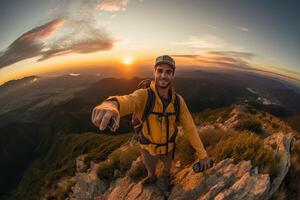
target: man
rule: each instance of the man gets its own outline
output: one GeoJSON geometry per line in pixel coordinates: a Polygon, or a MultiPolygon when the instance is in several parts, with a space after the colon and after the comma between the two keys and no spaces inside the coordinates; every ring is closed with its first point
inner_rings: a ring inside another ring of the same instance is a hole
{"type": "Polygon", "coordinates": [[[148,185],[153,183],[156,181],[157,177],[155,173],[156,165],[159,159],[164,163],[163,177],[170,181],[170,171],[172,160],[172,151],[174,154],[175,146],[175,139],[177,132],[177,121],[182,127],[183,131],[188,137],[190,142],[198,154],[198,157],[201,167],[205,169],[209,168],[210,160],[200,138],[192,117],[182,96],[176,94],[173,82],[175,71],[175,62],[173,58],[167,55],[156,57],[156,61],[154,67],[154,81],[151,81],[150,88],[153,92],[155,96],[154,106],[151,113],[148,116],[146,120],[142,119],[149,95],[147,89],[139,89],[128,95],[116,96],[111,96],[102,103],[94,108],[92,114],[92,121],[100,130],[104,130],[108,125],[111,119],[115,120],[114,132],[119,126],[120,117],[133,113],[141,120],[141,131],[143,139],[148,142],[144,143],[140,141],[141,153],[145,167],[147,168],[148,176],[143,180],[143,185],[148,185]],[[178,117],[175,116],[176,98],[179,103],[179,112],[178,117]]]}

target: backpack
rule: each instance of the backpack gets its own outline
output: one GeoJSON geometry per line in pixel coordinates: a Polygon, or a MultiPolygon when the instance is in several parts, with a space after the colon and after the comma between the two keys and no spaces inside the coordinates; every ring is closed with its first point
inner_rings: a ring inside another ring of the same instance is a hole
{"type": "Polygon", "coordinates": [[[153,110],[155,102],[155,94],[150,87],[151,79],[143,79],[138,85],[138,89],[144,88],[147,89],[148,96],[147,97],[146,105],[141,120],[138,119],[135,113],[133,113],[132,118],[132,124],[134,128],[135,133],[135,137],[142,145],[152,144],[156,145],[155,149],[161,146],[166,146],[166,156],[168,152],[168,143],[173,143],[174,147],[172,153],[172,160],[173,158],[174,160],[177,131],[177,126],[175,126],[175,131],[172,137],[169,140],[169,118],[167,118],[171,115],[175,115],[176,117],[176,124],[179,120],[180,106],[180,102],[179,97],[176,93],[174,103],[174,108],[175,112],[153,112],[153,110]],[[167,139],[167,143],[155,143],[149,140],[145,137],[144,136],[141,130],[142,130],[143,123],[146,121],[147,128],[148,130],[148,134],[150,134],[150,127],[148,117],[151,114],[153,114],[161,116],[166,118],[167,133],[166,135],[167,139]]]}

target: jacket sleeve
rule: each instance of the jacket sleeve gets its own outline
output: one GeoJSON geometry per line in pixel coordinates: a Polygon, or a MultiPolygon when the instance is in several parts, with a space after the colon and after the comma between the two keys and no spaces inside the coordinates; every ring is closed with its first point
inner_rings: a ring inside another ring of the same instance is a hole
{"type": "Polygon", "coordinates": [[[106,101],[110,100],[114,100],[118,102],[118,109],[121,117],[132,113],[141,111],[145,105],[147,92],[145,89],[140,89],[136,90],[130,94],[126,95],[122,95],[110,96],[106,99],[106,101]]]}
{"type": "Polygon", "coordinates": [[[198,159],[200,160],[206,157],[207,155],[207,153],[201,140],[195,125],[194,121],[188,108],[183,97],[179,95],[180,99],[180,107],[179,122],[183,129],[184,134],[186,134],[191,144],[196,151],[198,155],[198,159]]]}

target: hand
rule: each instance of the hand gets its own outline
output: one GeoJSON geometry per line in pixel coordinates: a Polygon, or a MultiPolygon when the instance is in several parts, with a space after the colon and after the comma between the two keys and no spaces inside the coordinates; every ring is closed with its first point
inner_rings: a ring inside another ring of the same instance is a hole
{"type": "Polygon", "coordinates": [[[212,167],[213,163],[212,159],[207,156],[207,157],[204,158],[199,161],[200,165],[203,170],[203,171],[211,167],[212,167]]]}
{"type": "Polygon", "coordinates": [[[116,131],[119,126],[120,118],[120,116],[115,104],[114,104],[111,102],[107,101],[93,108],[92,115],[92,122],[95,126],[99,127],[99,130],[102,131],[106,129],[109,124],[110,121],[113,120],[113,124],[115,124],[111,127],[110,127],[112,131],[116,131]]]}
{"type": "Polygon", "coordinates": [[[211,158],[207,157],[204,158],[200,160],[193,165],[193,171],[196,173],[201,172],[213,166],[213,160],[211,158]]]}

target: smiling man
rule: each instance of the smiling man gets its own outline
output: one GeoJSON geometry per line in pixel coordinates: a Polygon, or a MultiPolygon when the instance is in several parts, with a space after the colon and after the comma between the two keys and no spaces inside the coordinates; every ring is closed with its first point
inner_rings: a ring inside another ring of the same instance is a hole
{"type": "Polygon", "coordinates": [[[163,176],[169,187],[170,181],[170,170],[175,151],[176,144],[177,126],[181,125],[184,133],[188,136],[190,142],[198,154],[198,158],[202,169],[207,169],[210,165],[211,158],[209,158],[197,131],[195,124],[183,97],[176,93],[173,83],[175,75],[175,62],[173,58],[167,55],[156,57],[154,68],[154,80],[150,82],[150,87],[138,89],[131,94],[119,96],[111,96],[102,103],[94,108],[92,114],[92,120],[93,124],[103,130],[107,127],[111,119],[114,119],[116,125],[111,129],[114,131],[118,128],[121,117],[134,112],[139,122],[135,127],[135,130],[138,134],[139,143],[144,165],[147,169],[148,175],[143,181],[144,186],[154,183],[157,179],[156,172],[156,166],[159,159],[164,163],[163,176]]]}

